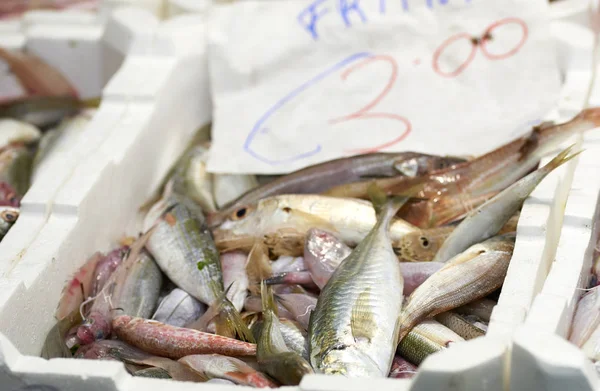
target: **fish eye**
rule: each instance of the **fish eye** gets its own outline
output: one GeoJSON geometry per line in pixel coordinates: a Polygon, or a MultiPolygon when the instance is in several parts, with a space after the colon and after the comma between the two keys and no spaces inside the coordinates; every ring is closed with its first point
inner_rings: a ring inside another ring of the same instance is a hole
{"type": "Polygon", "coordinates": [[[18,212],[14,211],[3,211],[0,215],[2,219],[6,221],[7,222],[11,223],[16,221],[18,217],[18,212]]]}
{"type": "Polygon", "coordinates": [[[429,241],[426,237],[422,236],[419,238],[423,247],[425,248],[429,247],[429,241]]]}
{"type": "Polygon", "coordinates": [[[245,206],[238,209],[231,215],[231,219],[235,221],[238,220],[240,220],[246,217],[248,214],[250,210],[250,208],[245,206]]]}

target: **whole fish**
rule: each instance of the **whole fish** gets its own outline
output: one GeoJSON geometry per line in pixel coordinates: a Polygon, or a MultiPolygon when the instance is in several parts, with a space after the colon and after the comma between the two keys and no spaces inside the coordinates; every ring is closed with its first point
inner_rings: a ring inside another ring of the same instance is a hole
{"type": "Polygon", "coordinates": [[[435,321],[427,320],[415,326],[399,344],[398,349],[399,354],[410,362],[416,365],[420,365],[425,358],[430,355],[443,350],[451,344],[455,342],[464,341],[462,337],[450,329],[435,321]]]}
{"type": "Polygon", "coordinates": [[[531,173],[510,186],[471,212],[467,216],[456,228],[444,242],[434,258],[438,262],[446,262],[472,245],[496,235],[521,206],[527,197],[548,174],[560,166],[574,158],[580,153],[571,154],[572,146],[561,152],[545,166],[531,173]]]}
{"type": "MultiPolygon", "coordinates": [[[[404,262],[427,262],[432,261],[444,242],[456,228],[456,224],[447,226],[423,229],[406,234],[394,243],[394,249],[400,260],[404,262]]],[[[497,234],[516,232],[520,212],[516,212],[500,230],[497,234]]]]}
{"type": "Polygon", "coordinates": [[[241,319],[239,313],[225,295],[220,258],[212,237],[205,223],[202,212],[199,207],[186,197],[172,193],[166,201],[166,208],[156,222],[149,237],[146,247],[152,254],[162,271],[179,287],[203,303],[213,307],[217,314],[221,314],[216,318],[218,334],[232,336],[238,335],[245,339],[252,338],[251,333],[241,319]]]}
{"type": "Polygon", "coordinates": [[[80,110],[84,108],[93,108],[99,106],[99,99],[92,99],[81,101],[75,97],[67,96],[46,97],[40,96],[34,96],[13,101],[4,104],[0,104],[0,118],[12,118],[34,125],[41,129],[45,129],[53,126],[57,124],[66,117],[74,115],[80,110]]]}
{"type": "Polygon", "coordinates": [[[388,377],[392,378],[401,379],[409,379],[415,376],[417,372],[418,368],[413,364],[409,362],[400,356],[396,355],[393,360],[391,369],[388,377]]]}
{"type": "Polygon", "coordinates": [[[277,308],[275,304],[271,288],[262,283],[261,293],[263,312],[263,324],[257,346],[257,361],[260,369],[274,378],[284,385],[298,385],[304,375],[313,373],[311,366],[302,356],[288,348],[286,344],[280,329],[281,326],[277,314],[277,308]]]}
{"type": "Polygon", "coordinates": [[[206,164],[208,157],[208,149],[198,145],[185,152],[181,159],[177,164],[171,179],[173,181],[172,188],[174,192],[184,195],[195,202],[199,204],[204,212],[213,212],[217,210],[213,196],[213,174],[208,173],[206,169],[206,164]]]}
{"type": "Polygon", "coordinates": [[[171,326],[152,320],[131,317],[126,315],[114,317],[112,324],[115,333],[121,340],[146,352],[160,356],[176,359],[195,354],[218,354],[234,356],[254,356],[256,352],[256,345],[234,339],[186,328],[171,326]]]}
{"type": "Polygon", "coordinates": [[[492,312],[497,303],[493,300],[487,299],[484,298],[470,302],[455,309],[455,312],[464,316],[474,316],[484,322],[490,322],[492,312]]]}
{"type": "Polygon", "coordinates": [[[34,126],[30,124],[9,118],[0,118],[0,150],[12,144],[18,143],[27,144],[31,144],[39,141],[42,136],[40,130],[34,126]]]}
{"type": "Polygon", "coordinates": [[[241,311],[248,293],[249,281],[248,276],[246,273],[246,264],[248,257],[246,253],[236,251],[232,252],[221,254],[220,259],[222,269],[224,286],[227,288],[226,296],[238,311],[241,311]]]}
{"type": "Polygon", "coordinates": [[[128,276],[123,282],[119,290],[120,294],[111,303],[116,307],[115,314],[123,314],[136,317],[147,318],[151,317],[156,307],[162,283],[162,273],[148,252],[142,250],[136,261],[131,265],[131,269],[127,272],[128,276]]]}
{"type": "Polygon", "coordinates": [[[90,257],[82,267],[80,267],[73,277],[66,285],[63,289],[55,316],[58,321],[63,319],[74,311],[79,311],[80,306],[92,293],[94,282],[96,265],[106,257],[102,254],[98,252],[90,257]]]}
{"type": "Polygon", "coordinates": [[[485,296],[500,287],[503,283],[514,248],[515,234],[511,233],[494,237],[483,242],[472,246],[446,263],[443,267],[431,276],[410,295],[405,304],[400,317],[400,341],[417,324],[424,319],[455,308],[485,296]]]}
{"type": "MultiPolygon", "coordinates": [[[[370,203],[366,201],[307,194],[308,195],[284,195],[267,198],[258,202],[255,209],[248,209],[234,220],[227,220],[220,227],[213,231],[217,247],[222,250],[249,249],[257,239],[263,240],[273,254],[299,256],[303,254],[306,234],[312,227],[329,231],[349,246],[354,246],[366,236],[376,223],[375,211],[370,203]]],[[[394,241],[417,228],[400,219],[393,219],[390,223],[390,238],[394,241]]]]}
{"type": "Polygon", "coordinates": [[[238,174],[213,174],[213,193],[215,202],[217,207],[220,208],[238,198],[247,192],[257,187],[259,183],[254,175],[238,174]]]}
{"type": "Polygon", "coordinates": [[[260,388],[268,387],[273,388],[278,386],[263,374],[257,371],[240,359],[214,354],[208,354],[204,355],[195,355],[185,356],[177,361],[186,366],[201,376],[206,379],[222,379],[231,381],[237,384],[260,388]]]}
{"type": "Polygon", "coordinates": [[[459,158],[435,156],[411,152],[403,152],[401,153],[374,153],[337,159],[314,165],[280,177],[262,186],[253,189],[226,205],[218,212],[208,217],[210,226],[214,227],[224,222],[227,218],[234,219],[243,217],[259,200],[269,197],[285,194],[300,194],[319,193],[333,186],[357,181],[367,177],[405,175],[412,177],[447,167],[465,160],[459,158]]]}
{"type": "Polygon", "coordinates": [[[161,301],[152,318],[152,319],[169,325],[182,327],[196,320],[206,312],[206,306],[191,296],[186,292],[178,288],[175,288],[165,297],[161,301]]]}
{"type": "Polygon", "coordinates": [[[473,339],[485,335],[485,332],[477,327],[470,323],[460,315],[452,312],[446,312],[436,315],[435,318],[436,320],[456,333],[466,340],[473,339]]]}
{"type": "Polygon", "coordinates": [[[27,146],[20,144],[13,144],[0,151],[0,182],[8,183],[15,191],[17,196],[22,198],[29,188],[32,169],[33,155],[32,151],[27,146]]]}
{"type": "Polygon", "coordinates": [[[386,202],[373,190],[374,205],[378,213],[377,222],[369,233],[341,263],[321,292],[316,307],[311,316],[309,330],[311,364],[317,373],[344,375],[348,377],[388,377],[398,339],[398,320],[402,306],[403,281],[398,261],[393,251],[388,229],[393,217],[401,206],[407,201],[408,197],[401,197],[386,202]]]}
{"type": "Polygon", "coordinates": [[[169,377],[175,380],[184,381],[192,381],[199,382],[205,379],[198,375],[186,366],[176,361],[164,357],[154,356],[118,340],[101,340],[89,345],[85,346],[77,351],[76,358],[93,359],[113,359],[121,361],[127,364],[143,365],[161,368],[168,373],[169,377]]]}
{"type": "MultiPolygon", "coordinates": [[[[427,200],[413,203],[403,208],[399,215],[409,222],[422,228],[438,226],[457,220],[498,192],[506,188],[533,169],[539,162],[540,158],[556,147],[563,141],[574,134],[595,128],[600,125],[600,108],[592,108],[584,110],[571,120],[563,124],[539,126],[528,135],[517,139],[473,160],[455,165],[419,178],[408,178],[400,176],[375,180],[376,184],[391,194],[403,194],[417,183],[421,184],[423,188],[416,196],[427,200]]],[[[367,188],[373,181],[363,181],[333,188],[323,194],[333,196],[363,198],[367,198],[367,188]]]]}
{"type": "MultiPolygon", "coordinates": [[[[308,344],[307,333],[303,327],[298,323],[292,320],[280,317],[279,319],[280,325],[279,329],[286,345],[289,349],[297,353],[306,360],[309,361],[308,348],[308,344]]],[[[263,320],[259,320],[253,325],[251,330],[257,340],[259,339],[263,324],[263,320]]]]}
{"type": "Polygon", "coordinates": [[[0,240],[4,238],[4,237],[17,220],[19,216],[19,210],[13,207],[7,206],[0,206],[0,240]]]}
{"type": "Polygon", "coordinates": [[[568,340],[577,346],[582,347],[590,337],[594,331],[600,324],[600,286],[596,286],[583,295],[578,302],[572,322],[568,340]]]}

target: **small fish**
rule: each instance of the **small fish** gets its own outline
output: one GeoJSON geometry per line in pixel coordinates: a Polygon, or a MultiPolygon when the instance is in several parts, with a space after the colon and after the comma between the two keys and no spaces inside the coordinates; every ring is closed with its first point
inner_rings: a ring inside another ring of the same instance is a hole
{"type": "Polygon", "coordinates": [[[152,318],[152,319],[169,325],[182,327],[196,320],[206,312],[206,305],[200,302],[184,291],[178,288],[175,288],[165,297],[161,301],[152,318]]]}
{"type": "Polygon", "coordinates": [[[115,307],[115,314],[123,314],[135,317],[148,318],[152,315],[157,303],[162,283],[162,273],[152,258],[147,251],[142,250],[135,262],[131,264],[130,269],[127,273],[127,277],[122,283],[120,289],[120,293],[112,303],[115,307]]]}
{"type": "Polygon", "coordinates": [[[416,365],[420,365],[426,357],[432,354],[443,350],[448,347],[451,343],[465,341],[462,337],[450,329],[439,323],[431,320],[427,320],[417,325],[403,338],[398,347],[398,352],[410,362],[416,365]]]}
{"type": "Polygon", "coordinates": [[[204,212],[213,212],[217,210],[213,195],[213,174],[207,172],[206,168],[206,164],[208,157],[208,149],[198,145],[185,152],[181,159],[177,164],[171,179],[173,182],[172,189],[177,193],[184,195],[200,205],[204,212]]]}
{"type": "Polygon", "coordinates": [[[582,347],[590,337],[594,331],[600,324],[600,286],[596,286],[583,295],[578,302],[572,322],[568,340],[577,346],[582,347]]]}
{"type": "Polygon", "coordinates": [[[409,362],[400,356],[396,355],[393,360],[392,365],[388,378],[405,379],[409,379],[413,378],[416,374],[418,369],[415,365],[409,362]]]}
{"type": "Polygon", "coordinates": [[[4,238],[10,229],[15,223],[19,216],[19,210],[13,207],[7,206],[0,206],[0,240],[4,238]]]}
{"type": "MultiPolygon", "coordinates": [[[[370,203],[362,200],[338,198],[307,194],[308,195],[284,195],[267,198],[258,202],[255,209],[246,208],[230,220],[225,221],[221,226],[213,231],[217,248],[227,251],[235,249],[249,249],[257,239],[263,240],[273,254],[299,256],[303,255],[305,238],[308,231],[313,228],[323,229],[334,234],[347,245],[354,246],[366,236],[376,223],[375,211],[370,203]]],[[[400,219],[392,219],[390,226],[390,236],[393,241],[410,232],[418,229],[400,219]]]]}
{"type": "Polygon", "coordinates": [[[157,321],[131,317],[126,315],[114,317],[112,324],[115,333],[121,340],[146,352],[160,356],[176,359],[195,354],[218,354],[230,356],[256,356],[256,345],[234,339],[186,328],[171,326],[157,321]]]}
{"type": "Polygon", "coordinates": [[[166,208],[156,222],[149,237],[146,247],[152,254],[162,271],[179,287],[200,301],[212,307],[213,311],[209,309],[207,313],[211,316],[219,314],[217,318],[217,332],[222,335],[231,336],[238,335],[245,340],[251,339],[252,335],[241,319],[239,313],[225,295],[220,259],[211,234],[206,225],[202,212],[198,206],[184,196],[172,194],[166,201],[166,208]]]}
{"type": "Polygon", "coordinates": [[[263,314],[263,324],[257,346],[257,361],[260,369],[274,378],[284,385],[298,385],[304,375],[314,373],[309,363],[297,353],[288,348],[286,344],[280,329],[281,326],[277,314],[277,308],[275,304],[272,292],[272,288],[266,286],[263,282],[261,291],[263,314]]]}
{"type": "Polygon", "coordinates": [[[104,255],[98,252],[91,256],[81,268],[80,267],[73,277],[66,285],[63,289],[57,310],[55,315],[57,320],[61,320],[70,314],[75,310],[79,311],[80,306],[91,294],[94,282],[94,272],[98,263],[104,259],[104,255]]]}
{"type": "Polygon", "coordinates": [[[483,298],[483,299],[476,300],[461,306],[455,309],[455,312],[464,316],[474,316],[481,320],[485,322],[490,322],[492,312],[497,303],[493,300],[483,298]]]}
{"type": "Polygon", "coordinates": [[[472,245],[487,239],[497,234],[500,230],[518,210],[529,195],[548,174],[565,163],[577,156],[580,152],[571,154],[572,146],[561,152],[545,166],[524,177],[501,192],[471,212],[467,216],[456,228],[443,243],[433,260],[439,262],[446,262],[472,245]]]}
{"type": "Polygon", "coordinates": [[[213,174],[213,193],[215,202],[218,208],[220,208],[238,198],[247,192],[257,187],[259,183],[254,175],[238,174],[213,174]]]}
{"type": "Polygon", "coordinates": [[[75,115],[79,111],[84,108],[94,108],[99,106],[99,99],[90,99],[81,101],[75,97],[65,96],[46,97],[42,96],[34,96],[0,104],[0,118],[11,118],[31,124],[43,130],[56,125],[66,117],[75,115]]]}
{"type": "Polygon", "coordinates": [[[227,297],[238,311],[241,311],[248,293],[249,281],[246,271],[246,266],[248,255],[242,252],[235,251],[233,252],[225,253],[220,255],[220,259],[222,270],[224,286],[228,288],[226,295],[227,297]]]}
{"type": "Polygon", "coordinates": [[[472,246],[446,263],[443,267],[431,276],[410,295],[405,304],[400,317],[400,341],[417,324],[424,319],[455,308],[485,296],[500,287],[503,283],[514,248],[515,234],[511,233],[494,237],[483,242],[472,246]]]}
{"type": "Polygon", "coordinates": [[[30,124],[12,119],[13,118],[0,118],[0,150],[12,144],[18,143],[21,144],[32,144],[37,142],[42,138],[41,132],[38,128],[30,124]]]}
{"type": "Polygon", "coordinates": [[[260,388],[274,388],[278,385],[263,374],[257,371],[240,359],[214,354],[208,354],[204,355],[195,355],[185,356],[177,361],[186,366],[206,379],[221,379],[228,380],[236,384],[260,388]]]}
{"type": "Polygon", "coordinates": [[[212,228],[222,223],[227,219],[238,219],[243,217],[248,210],[254,209],[258,201],[265,198],[285,194],[300,194],[319,193],[333,186],[357,181],[366,177],[405,175],[416,176],[464,161],[458,158],[436,156],[410,152],[401,153],[374,153],[337,159],[314,165],[277,178],[266,184],[250,190],[235,200],[223,206],[219,212],[208,216],[209,224],[212,228]]]}
{"type": "Polygon", "coordinates": [[[93,359],[113,359],[121,361],[127,364],[142,365],[156,367],[160,368],[167,372],[170,378],[181,381],[194,381],[199,382],[205,380],[186,366],[176,361],[164,357],[154,356],[118,340],[101,340],[89,345],[85,346],[77,352],[76,358],[93,359]]]}
{"type": "Polygon", "coordinates": [[[393,251],[388,228],[396,212],[409,198],[401,197],[385,202],[385,196],[379,195],[377,189],[371,188],[373,204],[377,210],[377,223],[347,258],[343,260],[321,292],[316,307],[311,316],[309,330],[311,364],[317,373],[344,375],[348,377],[388,377],[398,339],[398,321],[402,306],[403,279],[400,270],[399,263],[393,251]]]}
{"type": "Polygon", "coordinates": [[[0,151],[0,181],[8,184],[16,193],[17,197],[22,198],[30,187],[30,181],[32,169],[33,154],[30,148],[21,144],[13,144],[0,151]]]}
{"type": "Polygon", "coordinates": [[[436,315],[435,318],[436,320],[456,333],[466,340],[468,340],[483,336],[485,335],[485,332],[467,321],[462,316],[452,312],[446,312],[436,315]]]}
{"type": "MultiPolygon", "coordinates": [[[[309,361],[308,348],[308,344],[307,333],[303,327],[299,323],[292,320],[281,317],[279,319],[280,324],[279,328],[285,343],[288,348],[302,356],[305,360],[309,361]]],[[[260,333],[264,322],[261,320],[255,323],[251,328],[256,340],[260,339],[260,333]]]]}
{"type": "Polygon", "coordinates": [[[78,308],[75,308],[71,313],[59,320],[55,326],[49,331],[44,343],[41,354],[42,357],[47,359],[56,358],[68,358],[72,357],[71,347],[65,341],[66,334],[72,327],[82,322],[82,319],[78,308]]]}

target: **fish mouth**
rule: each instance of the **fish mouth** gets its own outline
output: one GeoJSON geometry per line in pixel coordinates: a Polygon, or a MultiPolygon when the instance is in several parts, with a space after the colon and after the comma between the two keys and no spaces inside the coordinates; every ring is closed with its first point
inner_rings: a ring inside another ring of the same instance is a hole
{"type": "Polygon", "coordinates": [[[211,229],[216,228],[223,223],[224,219],[225,220],[223,215],[221,212],[217,211],[218,212],[208,212],[205,217],[207,226],[211,229]]]}

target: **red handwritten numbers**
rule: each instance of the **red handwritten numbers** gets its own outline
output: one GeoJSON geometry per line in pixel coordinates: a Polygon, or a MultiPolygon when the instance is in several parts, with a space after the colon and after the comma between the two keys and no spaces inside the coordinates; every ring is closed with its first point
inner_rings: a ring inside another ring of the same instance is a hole
{"type": "Polygon", "coordinates": [[[405,117],[392,113],[371,111],[379,104],[392,89],[397,78],[398,72],[398,67],[396,62],[391,56],[385,55],[376,55],[364,59],[345,70],[341,75],[341,79],[345,81],[349,75],[355,71],[375,62],[385,62],[391,65],[391,73],[388,82],[378,96],[365,106],[353,113],[342,117],[330,120],[329,123],[334,124],[359,119],[363,119],[384,118],[401,122],[404,128],[400,136],[376,146],[366,148],[346,150],[349,153],[356,153],[360,154],[376,152],[396,144],[400,142],[407,137],[411,130],[411,124],[405,117]]]}
{"type": "Polygon", "coordinates": [[[498,60],[510,57],[517,53],[524,45],[528,37],[528,29],[526,24],[522,19],[511,17],[494,22],[485,29],[480,39],[475,39],[467,33],[460,33],[452,36],[447,39],[435,50],[432,61],[433,68],[436,73],[444,77],[455,77],[462,73],[474,59],[478,47],[480,47],[483,55],[490,60],[498,60]],[[520,27],[522,34],[520,41],[512,48],[504,53],[493,53],[489,51],[488,44],[494,37],[493,32],[496,28],[511,24],[515,24],[520,27]],[[471,45],[471,51],[468,56],[457,68],[452,71],[443,71],[440,67],[439,60],[443,52],[453,43],[463,39],[468,40],[471,45]]]}

